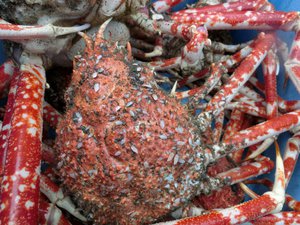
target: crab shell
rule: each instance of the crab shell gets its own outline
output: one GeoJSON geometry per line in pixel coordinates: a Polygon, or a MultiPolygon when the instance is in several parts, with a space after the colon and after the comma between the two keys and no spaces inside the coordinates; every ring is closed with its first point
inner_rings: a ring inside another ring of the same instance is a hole
{"type": "Polygon", "coordinates": [[[74,64],[73,78],[67,94],[68,108],[63,120],[59,124],[57,130],[56,148],[59,160],[58,169],[66,189],[71,192],[85,213],[97,223],[102,224],[113,222],[121,224],[137,224],[148,223],[187,203],[196,193],[200,184],[200,179],[204,172],[205,166],[196,127],[192,118],[181,104],[174,98],[167,96],[155,83],[152,72],[147,68],[133,61],[130,53],[124,48],[108,42],[102,39],[101,27],[95,42],[85,35],[87,46],[83,55],[76,58],[74,64]]]}

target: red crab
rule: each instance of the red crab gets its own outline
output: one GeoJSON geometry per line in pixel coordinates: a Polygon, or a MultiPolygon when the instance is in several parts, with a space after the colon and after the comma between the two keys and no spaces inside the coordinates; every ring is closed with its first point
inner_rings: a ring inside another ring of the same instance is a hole
{"type": "MultiPolygon", "coordinates": [[[[57,128],[56,150],[59,160],[54,159],[50,148],[42,152],[50,163],[57,164],[64,188],[71,194],[88,219],[100,224],[107,223],[136,224],[157,221],[166,214],[179,210],[179,216],[196,214],[200,211],[189,203],[195,195],[217,189],[223,186],[240,182],[250,177],[271,171],[273,164],[268,158],[260,155],[261,148],[249,153],[245,162],[240,163],[243,148],[267,139],[267,144],[273,141],[272,137],[298,126],[300,122],[298,103],[280,99],[274,90],[275,64],[275,35],[271,33],[260,33],[257,39],[247,44],[238,52],[202,70],[200,74],[208,76],[203,86],[185,92],[175,93],[176,85],[169,96],[157,87],[152,70],[179,67],[186,69],[200,64],[206,46],[210,44],[204,24],[209,29],[241,28],[252,29],[292,29],[296,31],[300,19],[297,13],[272,12],[267,1],[259,1],[259,6],[251,0],[251,5],[241,2],[216,5],[172,14],[170,20],[152,20],[144,13],[129,15],[129,21],[135,23],[140,22],[140,26],[164,34],[157,37],[157,50],[161,47],[166,34],[181,37],[188,42],[179,55],[170,59],[158,58],[147,66],[133,60],[134,50],[127,44],[127,49],[105,40],[103,33],[108,22],[103,25],[94,40],[83,33],[87,48],[74,62],[74,74],[67,94],[68,110],[57,128]],[[232,159],[239,164],[236,168],[210,176],[206,173],[208,165],[233,152],[232,159]],[[195,106],[196,99],[211,98],[201,115],[195,116],[175,99],[193,95],[194,100],[190,105],[195,106]],[[251,82],[266,93],[266,103],[260,95],[253,91],[250,84],[244,85],[263,59],[266,89],[253,77],[251,82]],[[247,125],[242,123],[243,112],[269,119],[267,121],[243,130],[247,125]],[[226,109],[233,109],[227,128],[222,127],[226,109]],[[212,136],[211,123],[214,119],[216,135],[212,136]],[[257,9],[270,10],[261,12],[247,11],[257,9]],[[231,76],[226,75],[227,70],[233,70],[231,76]],[[220,13],[225,9],[234,12],[220,13]],[[221,78],[224,85],[218,88],[221,78]],[[269,93],[268,87],[272,87],[273,92],[269,93]],[[215,92],[212,98],[207,94],[215,92]],[[224,129],[231,131],[223,133],[224,129]]],[[[44,217],[40,217],[40,223],[69,224],[57,208],[39,196],[39,179],[43,90],[45,81],[43,64],[40,56],[24,52],[20,58],[21,66],[18,70],[10,60],[3,65],[1,74],[6,84],[10,78],[4,76],[13,74],[6,111],[1,132],[1,169],[3,173],[1,189],[1,223],[37,223],[38,210],[43,212],[44,217]]],[[[277,153],[277,174],[272,191],[259,196],[246,191],[257,199],[228,209],[209,211],[206,215],[170,222],[166,224],[220,223],[235,224],[256,219],[256,222],[281,220],[297,222],[299,218],[297,213],[280,213],[284,201],[285,188],[295,164],[298,145],[297,133],[287,147],[283,165],[281,158],[277,153]],[[271,213],[278,213],[273,216],[264,216],[271,213]]],[[[40,176],[41,190],[52,202],[68,210],[82,220],[86,220],[63,194],[61,189],[54,186],[47,177],[40,176]]],[[[287,66],[289,74],[296,83],[298,73],[299,35],[298,33],[287,66]]],[[[14,28],[31,35],[33,30],[44,30],[37,27],[19,27],[3,22],[1,28],[6,29],[3,36],[17,39],[6,28],[14,28]]],[[[61,116],[45,102],[43,118],[55,126],[61,116]]],[[[152,6],[158,12],[159,3],[165,3],[165,10],[180,1],[160,1],[152,6]]],[[[182,79],[180,85],[199,79],[198,74],[182,79]]],[[[239,50],[241,46],[222,45],[221,50],[232,48],[239,50]]]]}

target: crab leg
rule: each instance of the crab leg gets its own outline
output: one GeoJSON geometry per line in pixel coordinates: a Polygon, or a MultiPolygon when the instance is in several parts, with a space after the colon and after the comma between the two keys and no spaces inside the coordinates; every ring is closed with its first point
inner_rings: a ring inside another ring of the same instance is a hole
{"type": "MultiPolygon", "coordinates": [[[[294,111],[300,109],[300,101],[298,100],[286,100],[282,99],[278,94],[277,96],[278,102],[278,106],[280,111],[285,113],[294,111]]],[[[265,85],[258,81],[258,79],[253,76],[249,79],[249,82],[255,86],[260,92],[265,93],[265,85]]]]}
{"type": "Polygon", "coordinates": [[[1,205],[0,218],[1,224],[37,224],[36,218],[38,217],[39,181],[41,153],[42,108],[42,104],[45,85],[45,72],[43,68],[41,59],[37,56],[29,56],[24,53],[21,57],[22,64],[20,70],[20,75],[17,77],[16,92],[12,110],[10,129],[10,133],[7,137],[7,141],[5,145],[6,153],[5,165],[1,188],[1,205]]]}
{"type": "Polygon", "coordinates": [[[286,113],[287,112],[289,112],[294,111],[300,109],[300,101],[298,100],[286,100],[280,99],[278,100],[279,104],[278,102],[278,106],[280,110],[281,111],[286,113]]]}
{"type": "Polygon", "coordinates": [[[60,188],[47,177],[45,176],[41,176],[40,183],[41,188],[41,192],[46,195],[51,202],[56,204],[60,207],[65,209],[70,213],[77,218],[82,221],[86,221],[86,218],[82,215],[80,214],[71,200],[69,196],[64,196],[62,189],[60,188]]]}
{"type": "MultiPolygon", "coordinates": [[[[226,129],[224,134],[223,139],[224,140],[228,139],[229,137],[235,134],[235,132],[236,132],[249,127],[251,122],[251,121],[248,116],[244,115],[246,114],[240,111],[241,110],[234,109],[231,113],[230,119],[228,123],[226,125],[226,129]]],[[[234,152],[230,155],[234,162],[238,163],[241,162],[243,155],[244,149],[241,149],[234,152]]]]}
{"type": "Polygon", "coordinates": [[[210,47],[211,50],[216,53],[220,53],[224,54],[224,52],[233,53],[237,52],[246,47],[251,43],[253,42],[251,41],[246,43],[236,44],[225,44],[220,42],[212,41],[212,43],[210,47]]]}
{"type": "Polygon", "coordinates": [[[184,0],[159,0],[155,2],[152,5],[153,9],[158,13],[162,13],[167,11],[173,7],[174,6],[178,4],[184,0]]]}
{"type": "Polygon", "coordinates": [[[59,121],[60,120],[62,119],[62,115],[54,108],[48,103],[45,100],[43,103],[43,119],[49,123],[53,128],[57,128],[56,127],[59,121]]]}
{"type": "Polygon", "coordinates": [[[293,173],[294,169],[296,165],[297,160],[299,156],[300,150],[300,131],[298,131],[298,132],[294,134],[292,138],[289,139],[286,145],[286,147],[283,159],[284,159],[285,173],[287,186],[293,173]]]}
{"type": "Polygon", "coordinates": [[[87,29],[91,25],[87,24],[79,26],[69,27],[61,27],[55,26],[50,24],[42,26],[41,25],[33,26],[28,26],[11,24],[1,19],[0,20],[0,39],[19,40],[29,39],[42,38],[52,38],[72,33],[74,33],[87,29]]]}
{"type": "MultiPolygon", "coordinates": [[[[299,93],[300,91],[300,29],[296,34],[295,40],[294,40],[288,60],[284,65],[285,65],[286,71],[288,75],[293,82],[299,93]]],[[[300,28],[300,27],[298,28],[299,30],[300,28]]]]}
{"type": "Polygon", "coordinates": [[[196,28],[195,26],[192,26],[190,30],[191,34],[192,32],[192,37],[190,41],[184,47],[182,51],[181,52],[181,56],[170,59],[151,62],[152,63],[148,64],[156,70],[163,70],[173,68],[177,66],[179,66],[183,69],[185,69],[191,67],[196,66],[199,62],[204,56],[202,51],[205,44],[209,44],[210,42],[208,38],[207,40],[208,35],[207,31],[204,27],[200,27],[196,28]]]}
{"type": "Polygon", "coordinates": [[[223,132],[223,123],[225,115],[225,111],[222,112],[216,117],[215,121],[215,125],[213,138],[213,142],[215,143],[219,143],[223,132]]]}
{"type": "Polygon", "coordinates": [[[201,113],[198,117],[202,124],[204,129],[208,126],[211,121],[212,117],[217,115],[224,110],[225,105],[229,103],[234,97],[240,89],[247,81],[259,65],[264,58],[268,51],[272,46],[274,42],[274,37],[271,35],[262,33],[259,35],[259,39],[254,48],[252,53],[245,59],[241,63],[229,80],[221,89],[212,99],[208,104],[205,111],[201,113]]]}
{"type": "MultiPolygon", "coordinates": [[[[276,55],[274,51],[275,50],[270,50],[267,55],[262,64],[265,82],[265,91],[266,101],[267,105],[266,106],[267,118],[270,119],[278,116],[278,108],[276,79],[278,67],[278,62],[276,59],[276,55]]],[[[254,158],[258,155],[260,154],[270,147],[276,138],[274,136],[263,141],[263,143],[254,151],[247,157],[247,159],[254,158]]]]}
{"type": "Polygon", "coordinates": [[[257,106],[253,106],[248,104],[244,102],[236,102],[232,103],[228,103],[225,108],[228,109],[237,109],[247,114],[259,117],[266,118],[267,118],[267,115],[265,111],[265,108],[257,106]]]}
{"type": "Polygon", "coordinates": [[[8,96],[8,100],[6,106],[2,127],[0,134],[0,179],[2,183],[2,181],[4,168],[6,156],[7,144],[7,139],[10,135],[11,129],[11,121],[13,114],[13,107],[15,99],[16,92],[17,86],[17,70],[15,70],[12,79],[8,96]]]}
{"type": "MultiPolygon", "coordinates": [[[[235,150],[253,145],[266,139],[270,137],[278,135],[281,133],[300,125],[300,110],[299,110],[289,113],[276,117],[254,126],[236,133],[228,139],[224,140],[223,145],[227,147],[229,151],[235,150]]],[[[222,148],[218,148],[214,153],[223,155],[225,153],[222,148]]]]}
{"type": "Polygon", "coordinates": [[[287,204],[289,208],[293,209],[295,211],[300,212],[300,202],[295,200],[293,197],[287,194],[286,195],[286,204],[287,204]]]}
{"type": "Polygon", "coordinates": [[[44,143],[42,145],[42,160],[46,161],[49,164],[55,165],[56,164],[56,160],[54,150],[53,148],[44,143]]]}
{"type": "Polygon", "coordinates": [[[188,25],[199,25],[206,26],[208,30],[226,30],[245,29],[274,30],[279,29],[288,31],[297,29],[297,25],[299,18],[299,12],[278,12],[280,11],[272,12],[262,11],[258,12],[254,11],[236,11],[234,12],[220,12],[203,13],[196,15],[190,14],[186,16],[171,16],[172,21],[188,25]]]}
{"type": "MultiPolygon", "coordinates": [[[[294,210],[299,212],[300,210],[300,202],[295,200],[291,195],[287,194],[286,195],[285,204],[290,208],[294,210]]],[[[244,181],[244,183],[249,184],[261,184],[269,188],[272,188],[273,184],[273,182],[268,179],[267,179],[261,178],[263,179],[248,180],[244,181]]],[[[287,174],[287,172],[285,169],[285,174],[287,174]]],[[[286,183],[286,187],[288,186],[286,183]]],[[[287,177],[286,180],[288,180],[287,177]]]]}
{"type": "Polygon", "coordinates": [[[15,70],[15,66],[12,60],[9,60],[7,61],[1,65],[0,70],[0,97],[4,93],[6,89],[8,89],[10,83],[14,72],[15,70]]]}
{"type": "Polygon", "coordinates": [[[38,219],[39,225],[49,225],[47,224],[56,225],[71,225],[71,224],[64,216],[61,210],[54,205],[54,204],[47,202],[47,201],[42,195],[39,201],[39,221],[38,219]]]}
{"type": "Polygon", "coordinates": [[[219,81],[221,77],[226,71],[225,67],[224,67],[219,63],[217,64],[213,64],[211,67],[211,74],[209,77],[201,87],[196,88],[183,92],[177,92],[176,95],[177,98],[180,99],[187,97],[194,96],[198,99],[203,99],[215,86],[219,81]]]}
{"type": "Polygon", "coordinates": [[[217,174],[216,177],[221,179],[225,181],[227,183],[225,184],[230,184],[230,185],[242,182],[246,180],[255,176],[257,176],[268,173],[272,170],[274,166],[273,162],[269,158],[262,156],[261,156],[253,162],[249,162],[249,161],[243,163],[239,166],[224,172],[217,174]]]}
{"type": "Polygon", "coordinates": [[[189,16],[190,14],[195,15],[197,15],[201,13],[206,13],[206,14],[218,12],[225,12],[246,11],[256,11],[262,7],[266,4],[267,0],[261,0],[255,1],[253,0],[247,1],[229,2],[221,4],[204,6],[200,8],[195,8],[182,10],[172,13],[172,16],[179,16],[177,17],[184,16],[189,16]]]}
{"type": "Polygon", "coordinates": [[[202,224],[238,224],[253,220],[259,217],[272,213],[276,213],[281,211],[284,201],[285,189],[284,176],[284,172],[283,163],[278,148],[276,148],[276,174],[275,183],[271,192],[265,192],[262,196],[236,206],[229,208],[217,211],[213,210],[206,214],[200,216],[187,218],[158,224],[156,225],[179,225],[202,224]]]}
{"type": "Polygon", "coordinates": [[[152,57],[161,56],[163,52],[163,38],[161,37],[157,37],[155,42],[155,46],[152,52],[145,53],[145,57],[147,58],[152,57]]]}
{"type": "Polygon", "coordinates": [[[261,218],[259,218],[254,221],[249,222],[248,224],[259,225],[263,225],[267,224],[271,225],[282,224],[299,224],[300,222],[300,213],[298,212],[281,212],[279,213],[273,214],[265,216],[261,218]]]}
{"type": "MultiPolygon", "coordinates": [[[[222,62],[223,65],[228,69],[235,65],[236,64],[241,61],[250,54],[253,49],[251,46],[251,45],[245,47],[238,52],[233,55],[228,59],[227,60],[222,62]]],[[[195,74],[190,76],[188,76],[180,81],[179,80],[179,85],[180,87],[188,83],[194,82],[195,81],[201,78],[208,73],[211,68],[210,66],[210,68],[206,68],[195,74]]]]}
{"type": "Polygon", "coordinates": [[[277,116],[278,114],[277,93],[277,86],[276,82],[277,68],[278,62],[276,59],[276,55],[274,51],[270,50],[266,56],[262,64],[263,68],[265,83],[265,92],[267,107],[266,105],[267,109],[268,118],[272,118],[277,116]]]}

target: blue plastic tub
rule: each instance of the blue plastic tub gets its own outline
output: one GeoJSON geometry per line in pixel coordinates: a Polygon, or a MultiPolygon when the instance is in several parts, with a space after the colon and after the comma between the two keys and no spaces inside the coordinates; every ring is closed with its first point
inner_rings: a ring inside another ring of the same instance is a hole
{"type": "MultiPolygon", "coordinates": [[[[286,89],[283,89],[284,69],[282,65],[277,81],[278,81],[278,92],[281,97],[291,100],[300,99],[300,96],[290,80],[286,89]]],[[[293,176],[287,189],[287,192],[296,198],[296,199],[300,199],[300,178],[299,180],[300,174],[300,162],[298,162],[293,176]]],[[[268,0],[275,5],[276,9],[282,11],[300,11],[300,0],[268,0]]],[[[234,31],[232,32],[235,42],[243,42],[248,40],[256,36],[256,32],[250,31],[234,31]]],[[[294,32],[286,32],[278,31],[278,35],[285,41],[290,45],[292,43],[294,36],[294,32]]],[[[281,151],[283,153],[285,147],[286,141],[290,136],[290,134],[286,132],[286,133],[280,135],[278,140],[280,145],[281,151]]],[[[274,154],[274,147],[271,147],[265,154],[270,157],[274,160],[275,159],[274,154]]],[[[4,55],[1,43],[0,41],[0,62],[2,63],[4,60],[4,55]]],[[[178,9],[182,7],[185,3],[189,3],[196,2],[193,0],[188,0],[176,7],[178,9]]],[[[259,187],[254,189],[259,193],[266,191],[266,189],[262,187],[259,187]]],[[[266,176],[273,180],[275,174],[271,173],[272,174],[266,175],[266,176]]]]}

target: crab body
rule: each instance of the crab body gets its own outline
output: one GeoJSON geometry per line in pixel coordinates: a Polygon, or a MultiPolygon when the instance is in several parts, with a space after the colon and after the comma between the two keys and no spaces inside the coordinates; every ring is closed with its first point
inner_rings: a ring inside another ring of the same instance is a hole
{"type": "Polygon", "coordinates": [[[71,85],[67,93],[68,109],[64,119],[60,121],[57,131],[56,147],[59,158],[59,172],[62,176],[64,185],[71,191],[83,209],[98,223],[117,222],[124,224],[141,224],[150,222],[187,203],[199,190],[201,178],[204,174],[205,168],[204,156],[201,151],[201,142],[195,122],[184,107],[175,98],[167,96],[157,85],[153,77],[153,72],[133,61],[129,53],[123,48],[102,40],[86,48],[84,55],[76,59],[71,85]]]}
{"type": "MultiPolygon", "coordinates": [[[[222,210],[212,210],[203,215],[203,209],[195,208],[193,196],[213,190],[218,191],[205,200],[224,202],[221,192],[227,193],[235,188],[218,189],[225,185],[234,185],[252,177],[269,172],[273,167],[271,160],[261,154],[280,133],[293,129],[300,124],[299,101],[286,101],[278,96],[276,90],[276,49],[280,47],[285,51],[284,57],[286,70],[299,91],[299,12],[277,12],[267,0],[239,2],[229,0],[225,3],[172,13],[168,11],[182,1],[160,0],[153,3],[151,8],[146,6],[147,0],[134,1],[128,0],[83,0],[79,1],[43,0],[22,1],[12,0],[7,3],[0,0],[0,6],[4,6],[0,16],[7,20],[0,19],[0,38],[16,42],[17,49],[12,54],[20,66],[8,60],[0,68],[0,94],[6,96],[5,90],[10,86],[6,108],[0,135],[1,208],[0,213],[0,224],[37,224],[36,218],[39,210],[42,224],[70,224],[54,204],[66,210],[81,221],[93,220],[97,224],[144,224],[168,220],[162,217],[170,212],[174,218],[193,216],[197,217],[168,222],[163,224],[217,224],[224,223],[237,224],[270,214],[278,213],[262,219],[271,220],[277,218],[289,220],[290,215],[280,214],[285,198],[285,188],[293,171],[299,150],[298,130],[287,146],[283,164],[277,148],[275,184],[256,180],[273,188],[259,197],[244,186],[243,191],[257,199],[222,210]],[[75,57],[73,78],[66,95],[67,113],[63,116],[43,100],[46,81],[45,70],[54,64],[71,67],[73,58],[78,52],[82,55],[75,57]],[[236,45],[215,42],[208,30],[240,29],[291,30],[297,32],[289,57],[285,45],[275,36],[275,32],[266,33],[261,32],[254,41],[236,45]],[[47,140],[48,127],[43,128],[43,140],[41,140],[42,126],[42,115],[51,127],[57,128],[56,150],[51,149],[52,140],[47,140]],[[262,61],[265,87],[252,76],[262,61]],[[225,171],[214,168],[209,169],[210,163],[218,161],[217,166],[222,167],[226,155],[235,168],[225,166],[225,171]],[[156,81],[174,85],[169,96],[160,89],[156,81]],[[192,90],[175,92],[178,77],[180,86],[190,85],[192,90]],[[250,148],[245,159],[243,149],[262,141],[262,145],[254,150],[250,148]],[[50,167],[40,175],[40,165],[42,158],[50,167]],[[97,35],[98,26],[110,16],[117,20],[103,25],[97,35]],[[257,118],[252,121],[245,114],[261,117],[268,121],[257,124],[257,118]],[[57,181],[55,172],[52,166],[57,167],[61,181],[55,184],[46,175],[57,181]],[[122,44],[131,43],[126,49],[113,42],[119,41],[116,32],[123,40],[122,44]],[[171,77],[155,74],[152,70],[171,72],[171,77]],[[187,97],[190,101],[187,107],[182,106],[178,101],[187,97]],[[81,33],[83,40],[73,34],[86,29],[88,36],[81,33]],[[72,195],[80,209],[74,205],[67,193],[72,195]],[[203,109],[199,115],[194,115],[197,108],[203,109]],[[225,127],[224,118],[230,115],[229,121],[225,127]],[[40,197],[39,190],[51,201],[40,197]],[[132,58],[144,61],[143,66],[132,58]],[[56,186],[60,183],[66,192],[56,186]],[[200,103],[204,98],[208,104],[200,103]],[[252,86],[258,87],[259,94],[252,86]],[[75,24],[88,23],[80,26],[75,24]]],[[[234,204],[207,204],[214,208],[229,207],[234,204]]],[[[291,208],[297,209],[292,199],[286,199],[292,204],[291,208]]],[[[299,214],[294,213],[294,222],[299,220],[299,214]]],[[[217,1],[200,1],[211,4],[217,1]]]]}

